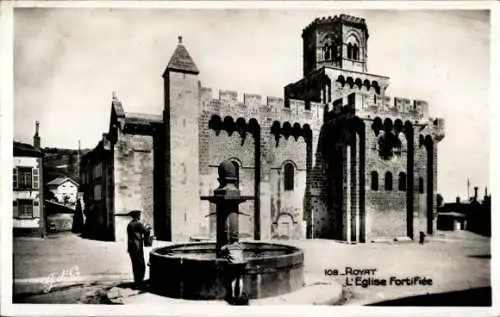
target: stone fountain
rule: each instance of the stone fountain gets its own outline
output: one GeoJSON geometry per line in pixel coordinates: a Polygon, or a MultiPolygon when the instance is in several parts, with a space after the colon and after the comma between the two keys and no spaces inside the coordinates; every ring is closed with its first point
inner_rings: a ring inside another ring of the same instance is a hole
{"type": "MultiPolygon", "coordinates": [[[[181,299],[215,300],[225,298],[227,282],[225,278],[225,269],[228,262],[221,256],[221,247],[226,244],[231,236],[239,236],[238,222],[239,212],[239,204],[254,198],[250,196],[242,196],[236,185],[236,172],[233,164],[227,160],[219,165],[218,172],[220,185],[214,192],[214,196],[205,196],[200,198],[216,204],[216,242],[187,243],[168,246],[155,249],[150,253],[150,283],[151,291],[164,296],[181,299]]],[[[276,296],[296,291],[304,287],[304,254],[302,250],[294,247],[280,244],[257,242],[241,242],[244,248],[244,257],[247,263],[244,279],[244,291],[250,299],[255,299],[276,296]]]]}

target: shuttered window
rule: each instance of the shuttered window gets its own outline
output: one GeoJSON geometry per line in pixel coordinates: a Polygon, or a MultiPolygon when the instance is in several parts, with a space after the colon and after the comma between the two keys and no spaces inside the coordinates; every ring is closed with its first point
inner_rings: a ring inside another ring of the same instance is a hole
{"type": "Polygon", "coordinates": [[[18,201],[18,217],[21,218],[33,218],[33,202],[32,200],[20,199],[18,201]]]}
{"type": "Polygon", "coordinates": [[[18,185],[18,177],[17,172],[18,174],[17,168],[13,168],[13,189],[17,189],[18,185]]]}
{"type": "Polygon", "coordinates": [[[98,184],[94,186],[94,200],[97,201],[101,200],[102,198],[102,188],[101,184],[98,184]]]}
{"type": "Polygon", "coordinates": [[[102,167],[102,163],[98,163],[95,167],[94,165],[93,172],[93,178],[98,178],[102,176],[102,171],[103,173],[102,167]]]}
{"type": "Polygon", "coordinates": [[[38,188],[39,190],[39,169],[37,168],[33,168],[33,189],[37,190],[38,188]]]}
{"type": "Polygon", "coordinates": [[[39,203],[36,199],[33,203],[33,218],[40,218],[40,210],[41,206],[40,208],[39,203]]]}
{"type": "Polygon", "coordinates": [[[17,175],[18,189],[32,189],[33,181],[33,169],[30,167],[19,167],[17,168],[18,172],[17,175]]]}
{"type": "Polygon", "coordinates": [[[18,218],[18,204],[17,200],[13,200],[13,216],[14,218],[18,218]]]}

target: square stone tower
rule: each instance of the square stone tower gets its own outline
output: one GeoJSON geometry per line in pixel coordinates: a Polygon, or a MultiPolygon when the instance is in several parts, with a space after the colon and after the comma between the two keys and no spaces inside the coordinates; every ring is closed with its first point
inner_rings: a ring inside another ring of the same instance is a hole
{"type": "Polygon", "coordinates": [[[165,217],[157,217],[165,220],[162,240],[185,241],[198,229],[196,225],[198,221],[192,221],[198,217],[200,196],[199,189],[199,130],[198,125],[199,103],[199,87],[198,76],[199,72],[189,53],[182,43],[182,37],[179,37],[179,43],[171,58],[163,75],[164,81],[164,100],[165,104],[164,111],[165,141],[165,164],[164,168],[165,178],[165,217]]]}

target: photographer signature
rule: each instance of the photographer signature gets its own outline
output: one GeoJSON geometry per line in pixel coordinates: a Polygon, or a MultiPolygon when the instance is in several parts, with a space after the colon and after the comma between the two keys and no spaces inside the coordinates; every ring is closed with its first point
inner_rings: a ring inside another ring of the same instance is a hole
{"type": "Polygon", "coordinates": [[[60,272],[52,273],[48,276],[44,284],[45,284],[44,293],[47,293],[51,291],[56,284],[65,281],[67,281],[80,276],[79,266],[77,265],[76,265],[68,269],[64,269],[60,272]]]}

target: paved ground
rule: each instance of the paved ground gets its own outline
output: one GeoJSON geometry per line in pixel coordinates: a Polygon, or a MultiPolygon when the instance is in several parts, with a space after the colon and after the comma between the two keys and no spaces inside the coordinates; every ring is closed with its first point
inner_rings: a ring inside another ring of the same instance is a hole
{"type": "MultiPolygon", "coordinates": [[[[369,286],[365,288],[361,286],[346,286],[348,297],[347,305],[367,304],[416,295],[466,290],[490,286],[490,239],[467,232],[446,233],[446,238],[431,241],[423,245],[411,242],[395,244],[369,244],[349,245],[327,240],[286,241],[305,250],[305,271],[345,285],[348,277],[353,285],[357,276],[324,276],[325,269],[338,270],[339,274],[345,273],[346,268],[361,269],[375,269],[374,275],[363,275],[363,278],[389,279],[392,275],[399,279],[416,276],[423,278],[432,279],[432,285],[420,286],[369,286]]],[[[59,303],[94,302],[102,289],[120,281],[131,280],[132,274],[125,244],[121,243],[86,240],[72,234],[44,239],[34,238],[14,238],[14,300],[20,302],[46,302],[59,303]],[[47,281],[50,274],[61,279],[46,295],[43,291],[48,285],[47,281]],[[58,286],[77,285],[59,290],[58,286]]],[[[154,247],[168,243],[155,241],[154,247]]]]}
{"type": "MultiPolygon", "coordinates": [[[[489,239],[467,232],[448,233],[449,238],[432,241],[423,245],[412,242],[395,244],[370,244],[348,245],[323,240],[294,242],[294,244],[305,249],[305,264],[306,272],[320,274],[326,269],[336,269],[340,272],[344,272],[348,266],[354,269],[376,269],[375,274],[362,276],[366,278],[390,279],[391,275],[399,279],[416,276],[432,279],[432,286],[369,286],[365,288],[361,286],[347,286],[352,298],[346,304],[353,305],[366,304],[398,298],[431,293],[441,293],[490,286],[490,243],[489,239]]],[[[355,278],[355,276],[324,277],[333,278],[340,283],[346,284],[346,278],[355,278]]]]}

